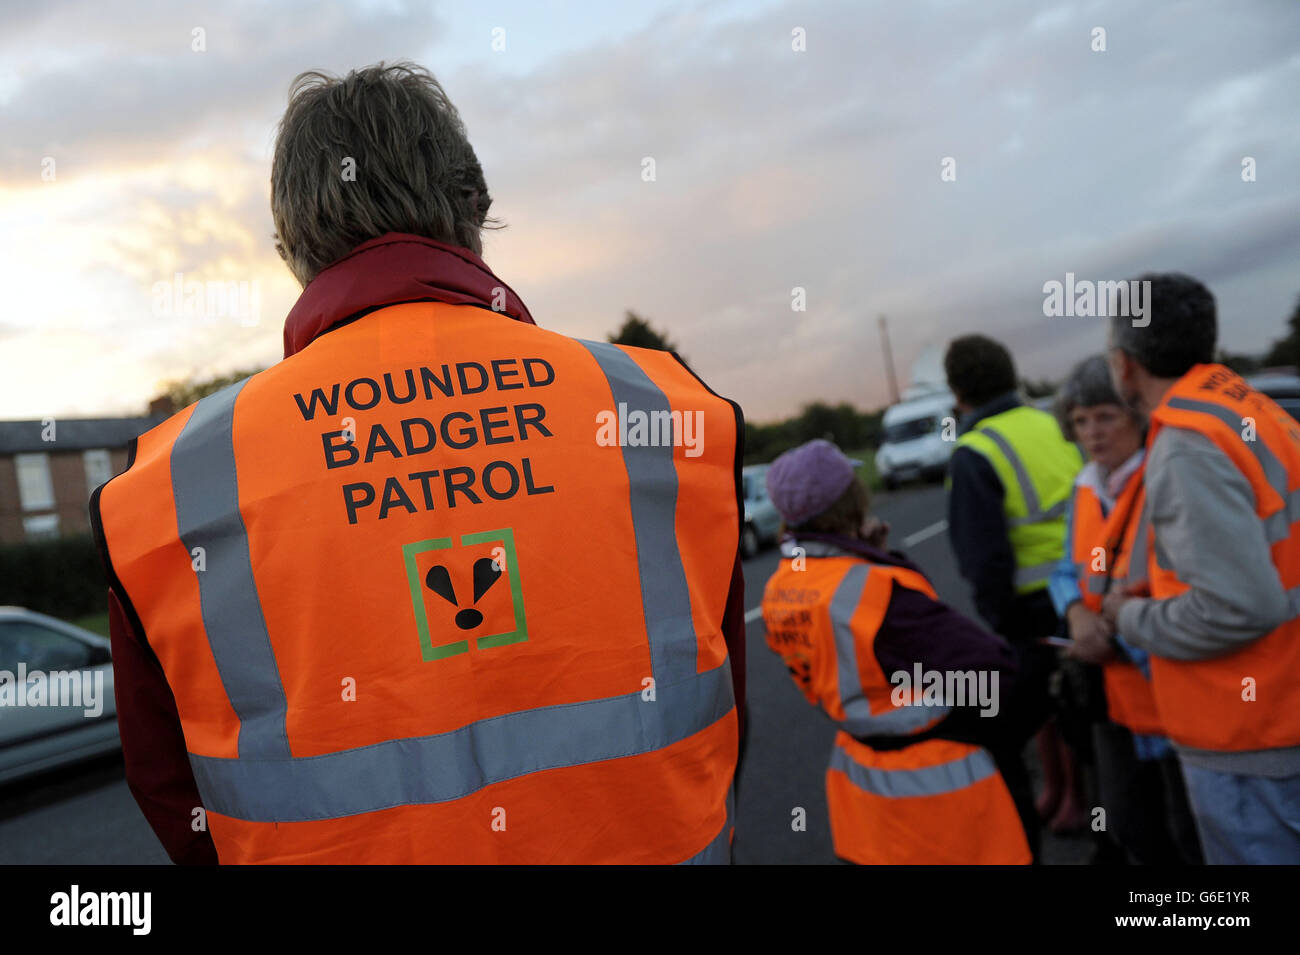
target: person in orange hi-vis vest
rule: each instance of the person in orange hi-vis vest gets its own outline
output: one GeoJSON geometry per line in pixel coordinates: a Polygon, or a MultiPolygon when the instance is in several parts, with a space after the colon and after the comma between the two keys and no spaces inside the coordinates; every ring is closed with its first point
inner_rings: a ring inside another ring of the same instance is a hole
{"type": "Polygon", "coordinates": [[[730,860],[744,667],[739,407],[710,391],[675,354],[566,337],[537,327],[521,300],[482,263],[480,234],[491,200],[458,116],[433,76],[411,64],[379,65],[338,78],[306,73],[294,83],[274,154],[271,200],[280,253],[305,289],[284,325],[285,360],[193,404],[140,438],[128,470],[95,492],[91,512],[110,581],[119,720],[130,787],[174,861],[204,863],[724,863],[730,860]],[[343,156],[356,159],[355,180],[339,178],[343,156]]]}
{"type": "Polygon", "coordinates": [[[1150,595],[1113,586],[1103,599],[1102,616],[1130,643],[1150,653],[1151,681],[1160,722],[1177,749],[1207,863],[1299,863],[1300,859],[1300,467],[1300,426],[1278,405],[1214,359],[1218,320],[1213,296],[1200,282],[1182,274],[1147,274],[1131,282],[1130,302],[1145,303],[1110,320],[1109,364],[1116,388],[1128,403],[1149,417],[1144,476],[1148,533],[1135,538],[1130,563],[1146,563],[1150,595]]]}
{"type": "Polygon", "coordinates": [[[841,859],[860,864],[1027,864],[1032,859],[1023,824],[989,747],[1004,750],[1008,700],[1017,663],[1009,644],[941,604],[927,578],[900,554],[884,550],[888,526],[868,517],[868,496],[852,462],[828,441],[815,440],[779,456],[766,473],[767,490],[791,534],[783,543],[783,561],[765,587],[762,609],[769,647],[782,657],[798,688],[839,726],[824,783],[834,850],[841,859]]]}
{"type": "Polygon", "coordinates": [[[1135,864],[1198,864],[1202,859],[1177,757],[1163,732],[1149,680],[1147,654],[1123,643],[1100,614],[1103,596],[1112,586],[1140,592],[1146,587],[1146,565],[1129,561],[1136,538],[1146,532],[1142,475],[1144,424],[1115,392],[1103,354],[1080,361],[1060,387],[1055,405],[1065,438],[1079,442],[1089,461],[1076,479],[1067,519],[1067,553],[1049,581],[1049,592],[1074,644],[1065,653],[1082,664],[1098,664],[1101,673],[1087,666],[1087,684],[1105,698],[1106,714],[1091,713],[1091,749],[1095,758],[1099,804],[1106,812],[1105,826],[1094,839],[1113,839],[1135,864]]]}

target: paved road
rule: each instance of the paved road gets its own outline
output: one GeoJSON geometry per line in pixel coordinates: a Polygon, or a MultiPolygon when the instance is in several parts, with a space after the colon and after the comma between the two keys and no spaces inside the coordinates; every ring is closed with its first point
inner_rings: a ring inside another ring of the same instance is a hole
{"type": "MultiPolygon", "coordinates": [[[[751,609],[747,637],[750,737],[740,779],[735,859],[739,863],[835,863],[825,809],[824,774],[834,734],[832,724],[799,693],[778,657],[766,648],[763,622],[757,613],[765,583],[777,565],[778,553],[770,549],[746,563],[746,607],[751,609]],[[793,831],[791,814],[798,807],[806,811],[806,831],[793,831]]],[[[112,757],[0,789],[0,863],[97,864],[168,863],[166,856],[126,787],[121,758],[112,757]]],[[[891,545],[905,549],[927,571],[940,597],[963,612],[973,612],[965,586],[957,574],[943,524],[944,502],[941,488],[924,487],[882,495],[875,501],[875,511],[891,523],[891,545]]],[[[1043,851],[1046,862],[1079,862],[1086,856],[1086,841],[1079,839],[1049,839],[1043,851]]]]}

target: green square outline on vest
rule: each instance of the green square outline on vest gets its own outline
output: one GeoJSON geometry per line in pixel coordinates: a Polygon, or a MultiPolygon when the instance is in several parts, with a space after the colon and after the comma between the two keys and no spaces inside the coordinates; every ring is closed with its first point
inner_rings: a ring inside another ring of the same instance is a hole
{"type": "MultiPolygon", "coordinates": [[[[435,646],[432,642],[426,606],[416,563],[416,556],[425,552],[453,548],[453,538],[447,537],[427,539],[405,544],[402,548],[403,558],[423,660],[430,663],[469,651],[468,639],[435,646]]],[[[516,551],[512,527],[465,534],[459,539],[462,546],[500,541],[503,546],[513,604],[515,628],[509,631],[476,638],[476,648],[486,649],[524,642],[529,639],[516,551]]]]}

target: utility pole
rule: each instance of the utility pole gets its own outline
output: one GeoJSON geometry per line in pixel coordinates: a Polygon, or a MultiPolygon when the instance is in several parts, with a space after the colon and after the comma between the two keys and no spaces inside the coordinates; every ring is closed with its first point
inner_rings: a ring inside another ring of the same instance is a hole
{"type": "Polygon", "coordinates": [[[895,373],[887,325],[887,318],[882,313],[879,317],[879,326],[882,344],[882,351],[891,394],[891,403],[896,404],[900,399],[895,373]]]}

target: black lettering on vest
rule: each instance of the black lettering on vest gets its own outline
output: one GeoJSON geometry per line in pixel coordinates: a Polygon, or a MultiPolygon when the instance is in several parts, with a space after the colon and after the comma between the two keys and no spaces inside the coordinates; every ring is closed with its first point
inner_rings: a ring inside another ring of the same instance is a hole
{"type": "Polygon", "coordinates": [[[450,413],[443,418],[441,424],[441,431],[444,444],[452,448],[463,449],[474,446],[477,442],[477,432],[473,426],[473,418],[465,412],[457,411],[450,413]],[[459,442],[453,439],[449,432],[449,424],[454,419],[461,419],[470,426],[459,431],[461,438],[459,442]]]}
{"type": "Polygon", "coordinates": [[[486,466],[483,472],[483,486],[489,496],[496,500],[505,500],[514,496],[519,487],[520,481],[519,476],[513,465],[505,461],[495,461],[486,466]],[[493,485],[492,476],[495,470],[503,470],[508,473],[510,482],[508,490],[503,492],[496,491],[493,485]]]}
{"type": "Polygon", "coordinates": [[[330,397],[326,398],[324,393],[320,388],[312,389],[309,403],[304,403],[301,394],[295,394],[294,398],[305,421],[313,421],[316,411],[316,406],[319,401],[328,416],[334,416],[337,410],[340,385],[337,383],[332,386],[330,397]]]}
{"type": "Polygon", "coordinates": [[[475,362],[461,362],[456,364],[458,378],[462,395],[474,394],[487,390],[489,379],[486,369],[481,365],[475,362]],[[466,379],[466,368],[473,368],[479,374],[479,382],[477,386],[471,388],[466,379]]]}
{"type": "Polygon", "coordinates": [[[381,424],[377,423],[371,428],[364,460],[369,464],[375,455],[380,452],[387,453],[398,459],[402,456],[396,445],[381,424]]]}
{"type": "Polygon", "coordinates": [[[424,393],[426,400],[432,400],[434,386],[447,398],[455,395],[448,364],[441,365],[443,379],[439,380],[431,369],[424,367],[420,368],[421,379],[424,393]]]}
{"type": "Polygon", "coordinates": [[[409,456],[424,453],[432,449],[436,442],[436,432],[431,422],[423,418],[402,419],[401,426],[405,453],[409,456]],[[412,429],[418,426],[424,430],[426,443],[421,446],[416,446],[412,429]]]}
{"type": "Polygon", "coordinates": [[[405,369],[404,374],[407,386],[407,394],[403,397],[398,397],[395,392],[392,372],[386,372],[383,377],[386,392],[390,401],[394,403],[407,403],[415,399],[416,393],[416,387],[413,369],[405,369]]]}
{"type": "Polygon", "coordinates": [[[531,462],[529,458],[525,457],[522,461],[522,466],[526,491],[527,495],[549,493],[555,490],[553,485],[549,485],[538,487],[534,484],[534,480],[531,468],[531,462]]]}
{"type": "Polygon", "coordinates": [[[402,488],[399,481],[396,477],[391,476],[386,479],[383,499],[380,506],[379,519],[384,519],[389,509],[399,504],[409,513],[415,513],[417,508],[402,488]]]}
{"type": "Polygon", "coordinates": [[[539,403],[527,403],[515,406],[515,414],[520,440],[527,440],[527,426],[531,425],[536,428],[541,435],[549,437],[553,435],[542,423],[546,413],[545,408],[539,403]],[[526,414],[526,411],[533,411],[534,415],[526,414]]]}
{"type": "Polygon", "coordinates": [[[366,482],[360,482],[352,484],[347,484],[342,487],[349,524],[357,524],[357,509],[373,504],[376,495],[373,486],[366,482]],[[353,497],[354,491],[360,491],[360,497],[353,497]]]}
{"type": "Polygon", "coordinates": [[[1217,390],[1220,386],[1235,377],[1235,373],[1226,369],[1220,369],[1210,373],[1200,387],[1200,390],[1205,390],[1210,391],[1217,390]]]}
{"type": "Polygon", "coordinates": [[[356,410],[367,410],[374,407],[380,401],[381,393],[378,383],[371,379],[362,377],[352,381],[346,386],[345,397],[349,405],[356,410]],[[358,401],[355,395],[356,387],[363,384],[369,387],[372,393],[371,400],[367,403],[363,404],[358,401]]]}
{"type": "Polygon", "coordinates": [[[517,363],[517,359],[498,359],[491,362],[494,377],[497,390],[512,390],[525,388],[524,382],[518,382],[511,384],[506,383],[506,377],[518,378],[521,373],[516,369],[504,370],[506,366],[512,366],[517,363]]]}
{"type": "Polygon", "coordinates": [[[452,508],[456,507],[455,496],[456,492],[464,493],[471,502],[477,504],[483,502],[471,489],[475,481],[475,471],[469,467],[455,467],[444,470],[444,480],[448,504],[452,508]],[[465,481],[454,480],[457,475],[464,475],[465,481]]]}
{"type": "Polygon", "coordinates": [[[550,384],[554,381],[555,375],[553,368],[546,360],[539,358],[524,358],[523,362],[527,379],[530,385],[534,387],[538,387],[550,384]],[[534,365],[540,365],[546,370],[547,376],[544,381],[540,381],[535,378],[533,370],[534,365]]]}
{"type": "Polygon", "coordinates": [[[501,406],[490,408],[480,409],[480,417],[483,436],[485,444],[492,444],[509,443],[514,439],[510,436],[500,437],[494,437],[493,430],[508,427],[507,407],[501,406]],[[493,420],[490,416],[497,413],[501,414],[501,420],[493,420]]]}
{"type": "Polygon", "coordinates": [[[353,442],[342,438],[345,432],[341,430],[323,433],[322,440],[328,469],[354,464],[359,459],[360,453],[353,442]],[[338,460],[337,456],[341,451],[348,460],[338,460]],[[338,442],[333,441],[334,438],[341,438],[338,442]]]}
{"type": "Polygon", "coordinates": [[[434,509],[433,499],[430,484],[430,479],[436,476],[440,473],[436,468],[432,470],[420,471],[412,473],[407,476],[409,480],[419,480],[421,484],[426,511],[434,509]]]}

